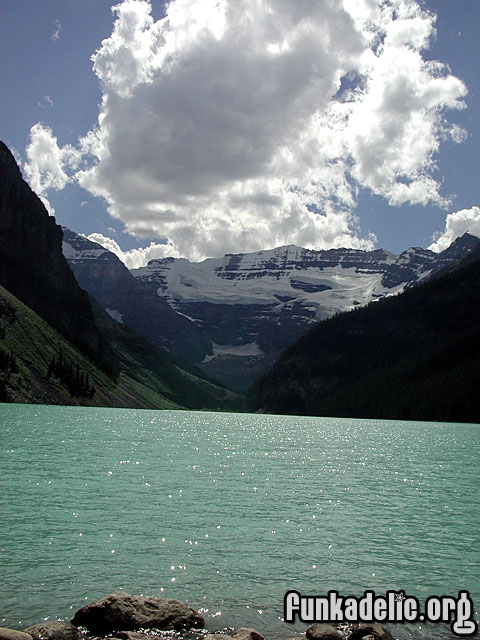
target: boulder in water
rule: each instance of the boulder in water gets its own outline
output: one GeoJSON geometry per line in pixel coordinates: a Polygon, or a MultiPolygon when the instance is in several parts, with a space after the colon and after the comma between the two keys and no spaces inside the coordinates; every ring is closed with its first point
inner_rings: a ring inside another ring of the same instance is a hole
{"type": "Polygon", "coordinates": [[[376,640],[394,640],[393,636],[383,627],[378,623],[373,623],[371,624],[360,624],[357,629],[353,630],[349,636],[348,635],[348,640],[362,640],[368,637],[372,636],[376,640]]]}
{"type": "Polygon", "coordinates": [[[80,635],[77,629],[72,624],[59,621],[46,621],[39,624],[33,625],[24,630],[35,640],[80,640],[80,635]]]}
{"type": "Polygon", "coordinates": [[[192,608],[178,600],[139,596],[135,596],[122,592],[118,592],[107,596],[94,603],[89,604],[76,611],[71,623],[76,626],[82,626],[93,632],[102,634],[122,630],[126,631],[144,628],[152,629],[173,630],[188,629],[194,627],[200,628],[204,626],[204,619],[192,608]]]}
{"type": "Polygon", "coordinates": [[[7,628],[0,627],[0,640],[32,640],[32,637],[27,633],[20,631],[7,628]]]}
{"type": "Polygon", "coordinates": [[[236,640],[265,640],[264,636],[255,630],[250,628],[246,628],[240,627],[235,633],[232,637],[236,640]]]}
{"type": "Polygon", "coordinates": [[[306,631],[306,636],[308,640],[342,640],[342,637],[336,629],[332,625],[324,623],[317,623],[310,626],[306,631]]]}

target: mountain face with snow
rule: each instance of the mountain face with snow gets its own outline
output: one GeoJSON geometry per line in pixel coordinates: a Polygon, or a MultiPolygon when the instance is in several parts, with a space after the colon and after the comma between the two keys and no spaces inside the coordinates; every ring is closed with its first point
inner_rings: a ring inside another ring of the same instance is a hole
{"type": "Polygon", "coordinates": [[[130,327],[153,343],[170,351],[191,362],[201,361],[209,347],[209,342],[200,329],[170,307],[162,297],[157,296],[155,287],[134,278],[127,268],[116,255],[81,235],[63,227],[63,253],[81,286],[102,305],[112,318],[130,327]]]}
{"type": "MultiPolygon", "coordinates": [[[[247,404],[248,410],[282,414],[401,420],[477,423],[480,419],[480,397],[478,393],[478,381],[480,373],[480,245],[452,268],[396,296],[391,296],[353,312],[341,314],[317,325],[284,351],[272,369],[249,389],[247,404]]],[[[451,249],[453,254],[465,249],[472,239],[465,238],[451,249]]]]}
{"type": "Polygon", "coordinates": [[[80,283],[113,314],[153,341],[199,365],[208,374],[235,390],[243,391],[273,363],[281,352],[314,324],[333,315],[402,291],[456,263],[480,242],[475,236],[465,234],[439,255],[420,248],[410,248],[398,256],[385,250],[365,251],[346,248],[316,251],[290,246],[247,254],[228,254],[221,258],[192,263],[185,259],[165,258],[150,261],[147,266],[129,272],[114,255],[83,237],[69,232],[64,235],[64,253],[80,283]]]}

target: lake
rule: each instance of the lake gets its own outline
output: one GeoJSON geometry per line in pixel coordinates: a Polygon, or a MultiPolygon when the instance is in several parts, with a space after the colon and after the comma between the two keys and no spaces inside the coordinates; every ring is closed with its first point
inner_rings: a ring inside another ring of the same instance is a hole
{"type": "MultiPolygon", "coordinates": [[[[68,619],[84,604],[121,588],[129,593],[178,598],[201,610],[210,629],[251,625],[270,639],[287,638],[308,625],[282,623],[284,592],[295,589],[304,594],[324,595],[331,590],[359,596],[368,588],[383,596],[387,590],[402,590],[423,600],[430,595],[457,595],[459,590],[469,590],[477,615],[480,603],[480,556],[479,425],[405,422],[175,411],[162,411],[0,404],[1,526],[0,555],[0,625],[21,628],[48,618],[68,619]]],[[[387,625],[400,638],[450,638],[447,625],[387,625]]]]}

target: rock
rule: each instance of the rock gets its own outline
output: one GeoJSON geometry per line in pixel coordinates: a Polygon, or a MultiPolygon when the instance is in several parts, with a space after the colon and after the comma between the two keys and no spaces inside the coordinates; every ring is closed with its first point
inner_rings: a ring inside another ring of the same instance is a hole
{"type": "Polygon", "coordinates": [[[370,624],[360,624],[357,629],[353,630],[349,636],[348,635],[348,640],[362,640],[368,637],[373,636],[374,640],[394,640],[393,636],[383,627],[377,623],[372,623],[370,624]]]}
{"type": "Polygon", "coordinates": [[[150,636],[146,633],[137,632],[131,631],[121,631],[116,633],[116,640],[146,640],[155,636],[150,636]]]}
{"type": "Polygon", "coordinates": [[[216,633],[212,633],[214,634],[208,634],[203,637],[203,640],[230,640],[230,636],[226,634],[216,633]]]}
{"type": "Polygon", "coordinates": [[[342,636],[338,632],[332,625],[324,623],[318,623],[310,626],[306,631],[306,636],[308,640],[342,640],[342,636]]]}
{"type": "Polygon", "coordinates": [[[80,635],[77,629],[72,624],[59,621],[48,621],[28,627],[25,631],[27,633],[35,640],[80,640],[80,635]]]}
{"type": "Polygon", "coordinates": [[[85,627],[89,630],[98,633],[108,633],[120,630],[124,631],[137,630],[141,628],[156,628],[164,630],[178,630],[204,626],[204,620],[195,610],[178,600],[138,596],[134,596],[123,592],[118,592],[107,596],[94,603],[88,604],[76,612],[72,620],[72,625],[85,627]]]}
{"type": "Polygon", "coordinates": [[[10,628],[4,628],[0,627],[0,640],[32,640],[32,637],[27,633],[21,631],[9,629],[10,628]]]}
{"type": "Polygon", "coordinates": [[[255,630],[250,628],[239,628],[232,637],[238,640],[265,640],[264,636],[255,630]]]}

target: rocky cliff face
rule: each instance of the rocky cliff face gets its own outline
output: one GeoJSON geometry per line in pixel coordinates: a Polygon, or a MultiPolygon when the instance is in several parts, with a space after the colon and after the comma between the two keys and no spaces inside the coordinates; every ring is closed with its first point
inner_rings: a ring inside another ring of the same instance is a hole
{"type": "Polygon", "coordinates": [[[62,253],[62,230],[48,214],[43,204],[23,179],[15,160],[6,146],[0,142],[0,284],[37,313],[98,364],[106,371],[113,374],[117,372],[116,359],[108,344],[96,326],[87,293],[80,288],[62,253]]]}
{"type": "Polygon", "coordinates": [[[382,285],[389,289],[402,285],[405,288],[409,288],[422,281],[440,273],[463,260],[470,252],[477,248],[480,242],[479,238],[467,232],[462,236],[458,238],[445,250],[438,254],[426,249],[416,247],[408,249],[400,254],[393,264],[389,266],[382,279],[382,285]]]}
{"type": "Polygon", "coordinates": [[[114,319],[130,327],[157,345],[167,349],[191,362],[201,361],[209,347],[208,338],[199,326],[170,307],[166,300],[156,295],[156,287],[149,283],[136,279],[116,255],[84,237],[63,226],[63,252],[81,287],[85,288],[107,311],[114,319]]]}

